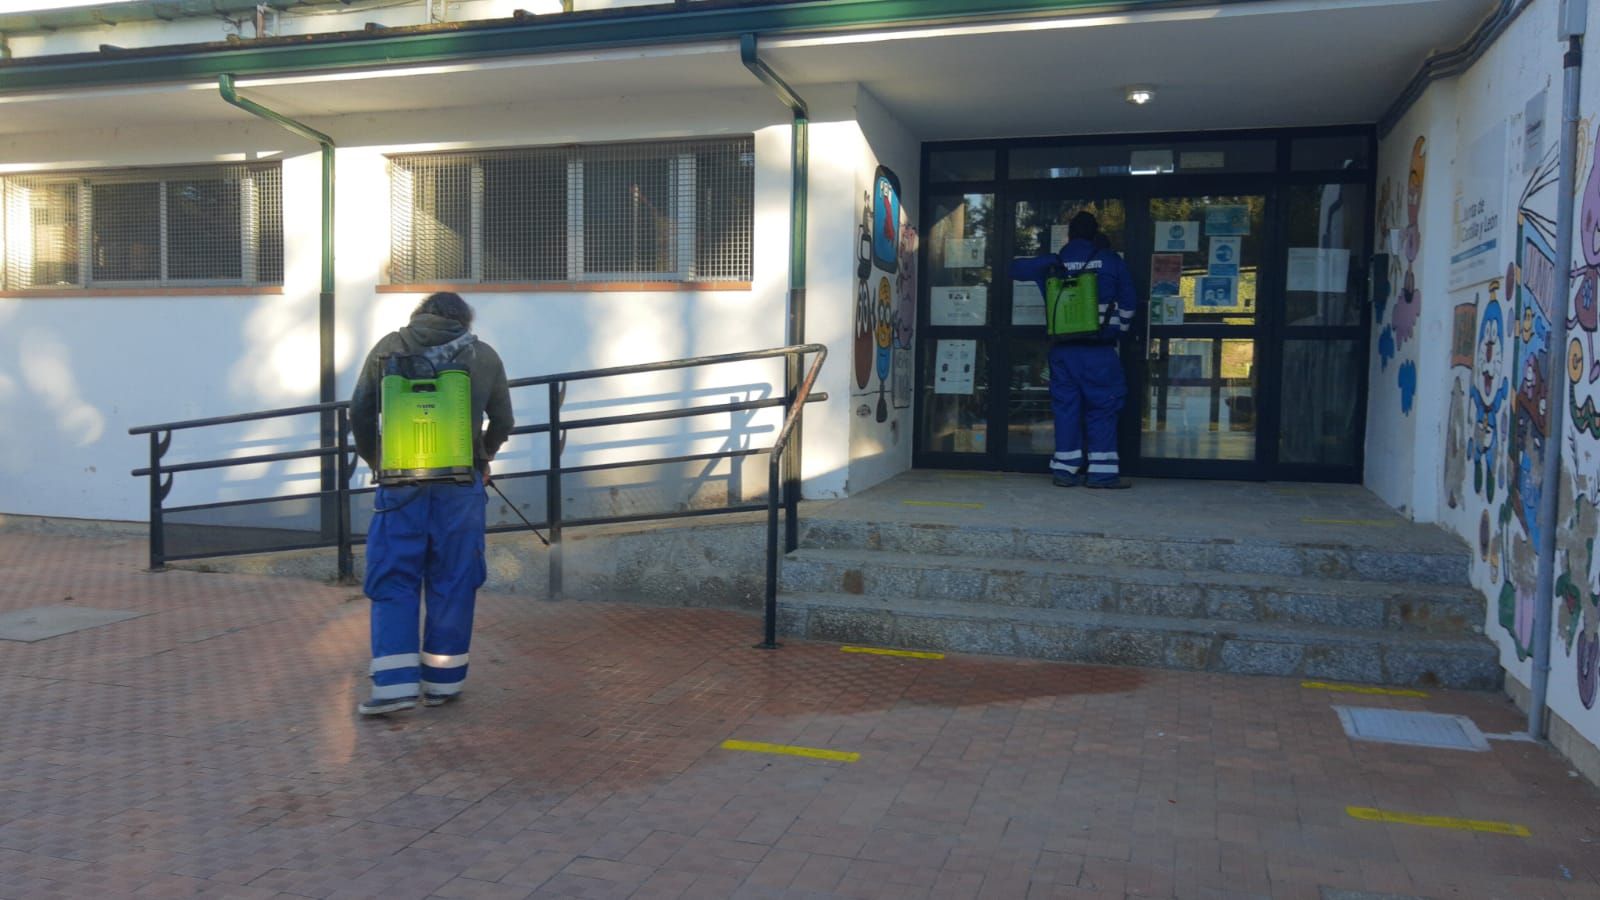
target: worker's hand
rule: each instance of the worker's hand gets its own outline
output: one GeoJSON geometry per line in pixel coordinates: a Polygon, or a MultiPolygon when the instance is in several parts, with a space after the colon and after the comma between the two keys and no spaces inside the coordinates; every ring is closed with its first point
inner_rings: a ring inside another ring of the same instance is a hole
{"type": "Polygon", "coordinates": [[[483,465],[482,474],[482,483],[484,488],[488,489],[492,483],[492,479],[489,462],[485,462],[483,465]]]}

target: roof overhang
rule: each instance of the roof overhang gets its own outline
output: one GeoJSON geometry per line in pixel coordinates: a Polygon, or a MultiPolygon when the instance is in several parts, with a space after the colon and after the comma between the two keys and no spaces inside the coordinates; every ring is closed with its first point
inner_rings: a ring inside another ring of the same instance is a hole
{"type": "Polygon", "coordinates": [[[760,33],[762,57],[801,93],[820,84],[860,83],[922,140],[1043,134],[1236,129],[1375,122],[1431,51],[1460,43],[1497,4],[1491,0],[1242,0],[1204,5],[1147,0],[1108,5],[1054,0],[831,0],[816,2],[724,5],[710,2],[664,11],[453,30],[355,40],[302,42],[225,51],[194,49],[111,59],[57,59],[0,67],[0,134],[44,133],[93,127],[241,121],[243,114],[217,98],[216,74],[238,74],[240,90],[289,116],[325,119],[342,115],[563,102],[650,94],[764,90],[740,61],[737,37],[760,33]],[[1157,101],[1143,108],[1124,103],[1124,87],[1134,83],[1156,85],[1157,101]]]}

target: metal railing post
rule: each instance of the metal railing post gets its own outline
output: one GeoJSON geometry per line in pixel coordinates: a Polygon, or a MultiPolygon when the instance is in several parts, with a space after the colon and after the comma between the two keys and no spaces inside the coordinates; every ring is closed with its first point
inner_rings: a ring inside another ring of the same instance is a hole
{"type": "MultiPolygon", "coordinates": [[[[784,448],[782,459],[782,470],[785,526],[784,552],[791,552],[798,548],[798,502],[800,493],[801,425],[797,420],[791,438],[784,448]]],[[[786,382],[786,409],[794,409],[801,378],[803,352],[796,350],[785,356],[786,382]]]]}
{"type": "Polygon", "coordinates": [[[561,512],[561,467],[562,437],[560,427],[560,408],[562,404],[565,382],[551,382],[548,386],[549,424],[549,459],[546,483],[546,515],[548,522],[549,601],[562,600],[563,582],[561,540],[562,535],[561,512]]]}
{"type": "Polygon", "coordinates": [[[341,583],[350,583],[353,579],[353,553],[351,533],[351,519],[349,483],[353,467],[349,459],[349,433],[348,408],[341,406],[336,411],[337,448],[336,471],[336,528],[338,571],[338,578],[341,583]]]}
{"type": "Polygon", "coordinates": [[[172,436],[172,431],[150,432],[150,507],[149,570],[160,571],[164,569],[165,554],[164,523],[162,512],[162,504],[171,487],[173,477],[168,474],[166,484],[162,483],[161,460],[169,446],[172,436]]]}
{"type": "Polygon", "coordinates": [[[766,537],[766,571],[764,607],[764,637],[762,643],[755,646],[759,649],[776,649],[781,646],[776,640],[778,561],[778,512],[779,506],[781,449],[776,449],[770,454],[769,469],[767,530],[766,537]]]}

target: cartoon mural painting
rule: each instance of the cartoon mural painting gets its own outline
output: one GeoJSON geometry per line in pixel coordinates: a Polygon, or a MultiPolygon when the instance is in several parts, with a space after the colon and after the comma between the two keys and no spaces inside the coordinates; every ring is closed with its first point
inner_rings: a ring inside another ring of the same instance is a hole
{"type": "Polygon", "coordinates": [[[901,224],[900,183],[898,177],[886,167],[879,166],[875,172],[872,203],[872,264],[891,276],[899,271],[900,248],[899,235],[901,224]]]}
{"type": "Polygon", "coordinates": [[[870,205],[865,209],[859,233],[857,263],[857,288],[853,351],[853,370],[857,389],[867,388],[872,369],[876,307],[870,295],[870,280],[873,258],[871,228],[872,222],[870,205]]]}
{"type": "Polygon", "coordinates": [[[894,409],[909,409],[912,401],[912,366],[916,317],[917,286],[916,281],[916,253],[920,244],[917,229],[908,223],[903,223],[900,232],[900,260],[896,283],[896,301],[894,319],[891,402],[894,409]]]}
{"type": "Polygon", "coordinates": [[[1468,456],[1472,462],[1474,491],[1492,504],[1495,497],[1495,474],[1497,469],[1501,413],[1509,389],[1505,373],[1504,332],[1500,303],[1492,299],[1485,307],[1481,316],[1471,392],[1472,416],[1472,432],[1468,445],[1468,456]]]}
{"type": "MultiPolygon", "coordinates": [[[[1595,545],[1600,526],[1600,424],[1596,398],[1600,396],[1600,356],[1596,347],[1596,333],[1600,326],[1600,284],[1600,163],[1600,134],[1596,135],[1581,201],[1576,239],[1582,260],[1571,273],[1574,283],[1566,360],[1569,422],[1566,468],[1571,487],[1571,513],[1559,538],[1563,559],[1558,567],[1559,625],[1568,655],[1573,658],[1579,700],[1586,709],[1593,709],[1600,681],[1600,561],[1595,545]],[[1568,569],[1581,567],[1582,575],[1577,577],[1568,569]]],[[[1553,176],[1554,162],[1540,168],[1546,180],[1553,176]]]]}
{"type": "Polygon", "coordinates": [[[891,170],[879,165],[874,175],[871,189],[863,196],[862,217],[857,236],[855,325],[852,352],[858,417],[889,426],[889,442],[899,442],[901,423],[892,411],[911,408],[912,372],[916,308],[915,256],[918,246],[916,229],[907,222],[901,204],[899,179],[891,170]]]}
{"type": "Polygon", "coordinates": [[[1393,314],[1392,325],[1396,347],[1403,348],[1414,336],[1421,309],[1421,295],[1416,276],[1416,260],[1421,248],[1420,209],[1426,170],[1426,138],[1419,135],[1413,147],[1407,181],[1405,204],[1407,222],[1402,235],[1404,271],[1393,314]]]}
{"type": "Polygon", "coordinates": [[[892,290],[887,276],[880,276],[877,292],[876,324],[874,330],[876,349],[876,371],[879,381],[876,415],[876,422],[885,422],[888,418],[887,386],[890,373],[890,362],[893,351],[893,323],[892,290]]]}

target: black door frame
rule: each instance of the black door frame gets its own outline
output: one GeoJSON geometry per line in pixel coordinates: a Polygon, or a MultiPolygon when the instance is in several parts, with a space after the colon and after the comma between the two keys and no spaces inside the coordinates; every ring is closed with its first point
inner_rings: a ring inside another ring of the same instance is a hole
{"type": "MultiPolygon", "coordinates": [[[[1365,462],[1359,446],[1354,466],[1299,465],[1278,463],[1281,352],[1287,338],[1355,339],[1360,349],[1355,426],[1357,443],[1365,432],[1371,313],[1367,276],[1375,217],[1376,133],[1370,125],[1282,130],[1054,137],[924,143],[922,149],[921,234],[932,235],[933,198],[975,194],[993,195],[989,325],[929,327],[929,254],[919,253],[913,463],[916,467],[1044,472],[1048,456],[1011,454],[1008,448],[1008,343],[1014,337],[1038,337],[1037,330],[1011,324],[1011,283],[1002,268],[1014,255],[1015,211],[1019,199],[1120,200],[1127,216],[1126,246],[1116,248],[1131,259],[1148,260],[1154,239],[1148,217],[1150,199],[1158,197],[1260,195],[1266,198],[1261,270],[1257,282],[1257,323],[1252,326],[1186,326],[1182,337],[1253,337],[1257,342],[1255,399],[1257,453],[1254,461],[1145,460],[1138,452],[1148,347],[1145,343],[1149,266],[1131,265],[1140,302],[1131,337],[1122,345],[1130,399],[1118,426],[1126,473],[1170,477],[1360,483],[1365,462]],[[1287,327],[1282,321],[1286,283],[1287,195],[1293,186],[1354,185],[1365,189],[1364,216],[1359,228],[1360,242],[1352,251],[1361,315],[1359,325],[1287,327]],[[1010,179],[1007,151],[1016,147],[1139,143],[1174,147],[1241,140],[1275,140],[1276,166],[1271,172],[1010,179]],[[976,338],[987,342],[988,384],[986,449],[981,454],[932,451],[923,449],[927,347],[936,339],[976,338]],[[1293,170],[1291,154],[1296,139],[1355,136],[1367,139],[1367,165],[1359,170],[1293,170]],[[950,151],[991,150],[994,154],[994,179],[929,182],[931,154],[950,151]]],[[[1152,341],[1163,336],[1159,328],[1149,334],[1152,341]]]]}

